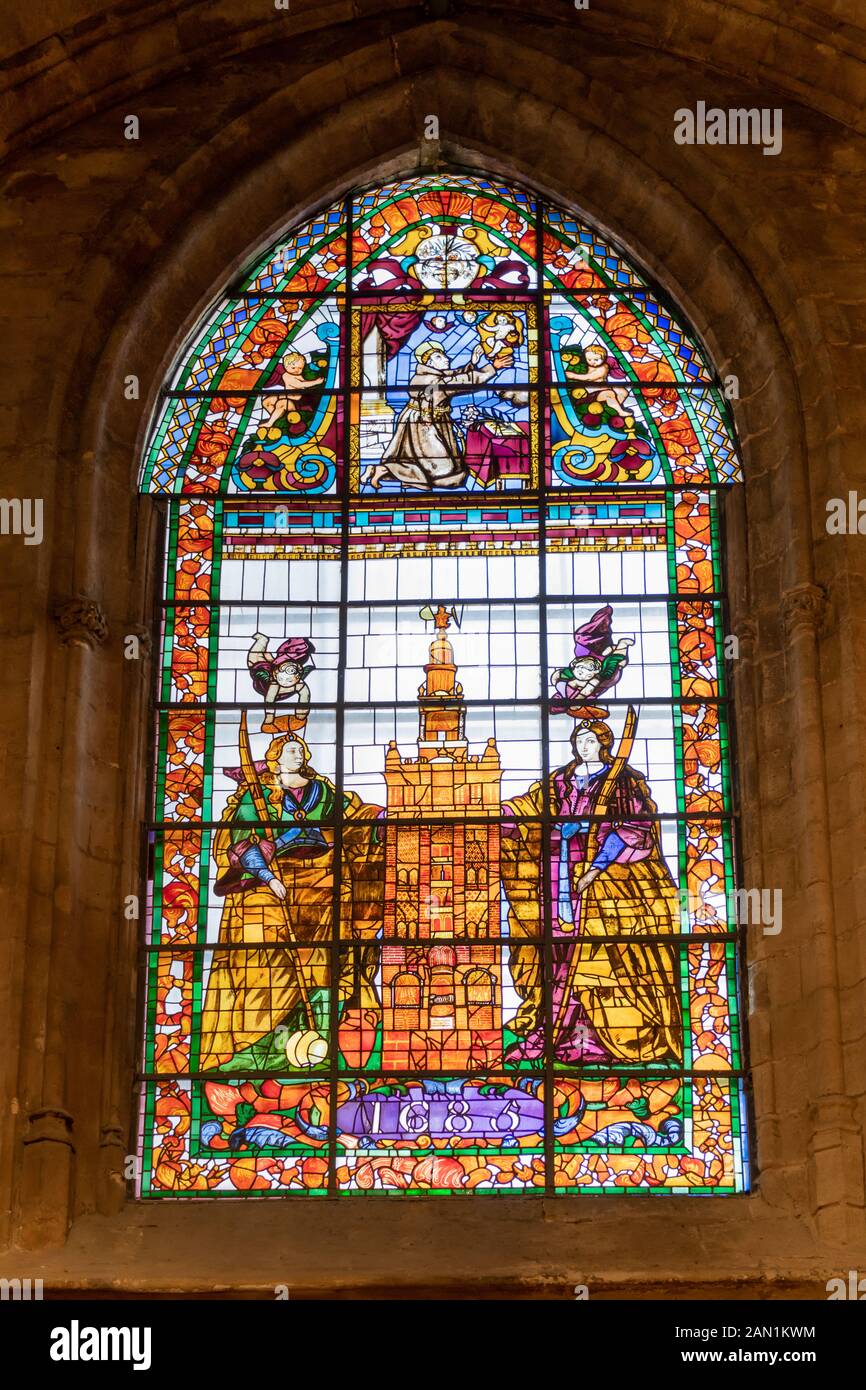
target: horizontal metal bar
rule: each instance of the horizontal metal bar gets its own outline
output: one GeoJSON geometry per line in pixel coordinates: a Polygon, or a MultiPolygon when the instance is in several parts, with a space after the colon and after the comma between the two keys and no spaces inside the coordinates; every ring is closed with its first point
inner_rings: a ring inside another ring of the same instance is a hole
{"type": "MultiPolygon", "coordinates": [[[[488,828],[506,825],[511,827],[573,824],[575,820],[603,824],[615,819],[610,813],[603,815],[552,814],[546,819],[540,815],[522,816],[459,817],[455,816],[409,818],[395,815],[389,818],[373,819],[344,818],[342,823],[356,830],[400,827],[404,829],[451,826],[480,826],[488,828]]],[[[709,812],[654,812],[643,811],[634,819],[671,824],[714,824],[719,821],[730,822],[739,818],[741,813],[736,810],[709,812]]],[[[144,822],[144,830],[184,833],[225,828],[233,822],[227,820],[207,821],[165,821],[152,820],[144,822]]],[[[283,820],[243,820],[243,829],[277,828],[284,829],[299,823],[283,820]]],[[[336,821],[303,822],[320,830],[334,830],[336,821]]]]}
{"type": "MultiPolygon", "coordinates": [[[[303,706],[304,713],[334,711],[341,708],[356,711],[370,710],[380,712],[403,710],[489,710],[508,709],[545,710],[554,715],[567,713],[566,709],[557,709],[557,697],[512,697],[480,699],[444,695],[418,697],[413,700],[379,701],[311,701],[303,706]]],[[[730,703],[729,697],[635,697],[602,698],[602,703],[608,706],[627,706],[658,708],[677,708],[696,706],[719,707],[730,703]]],[[[162,701],[154,702],[153,708],[159,711],[191,712],[197,710],[227,711],[262,708],[264,696],[257,700],[180,702],[162,701]]],[[[482,669],[498,670],[485,663],[482,669]]],[[[464,660],[462,669],[472,669],[464,660]]],[[[512,670],[511,665],[501,669],[512,670]]]]}
{"type": "MultiPolygon", "coordinates": [[[[609,485],[585,484],[564,485],[552,484],[541,493],[537,489],[497,491],[449,489],[436,492],[408,491],[385,494],[352,492],[350,496],[353,504],[367,510],[383,510],[399,501],[417,506],[422,503],[432,507],[475,505],[482,504],[491,509],[535,504],[545,494],[550,506],[564,505],[574,497],[594,496],[600,505],[607,505],[633,495],[654,501],[653,495],[723,493],[743,483],[692,480],[684,482],[643,484],[622,482],[613,491],[609,485]]],[[[173,493],[145,492],[141,494],[170,505],[198,501],[235,506],[254,505],[256,501],[274,503],[288,498],[302,507],[338,503],[343,490],[313,496],[292,490],[263,492],[219,493],[198,489],[173,493]]]]}
{"type": "MultiPolygon", "coordinates": [[[[535,393],[543,391],[584,389],[590,394],[618,387],[626,387],[645,393],[674,389],[680,391],[722,391],[724,383],[710,379],[679,379],[659,381],[647,381],[626,376],[594,381],[549,378],[545,384],[527,379],[492,381],[472,387],[443,384],[438,389],[453,396],[468,396],[508,390],[535,393]]],[[[318,398],[332,398],[351,397],[381,399],[390,394],[408,394],[414,389],[409,379],[405,383],[391,382],[382,388],[366,386],[304,387],[288,388],[263,386],[251,389],[237,388],[227,384],[205,389],[161,387],[162,398],[182,400],[212,400],[230,397],[247,400],[284,396],[295,397],[303,391],[314,392],[318,398]]]]}
{"type": "MultiPolygon", "coordinates": [[[[227,954],[257,952],[264,955],[290,953],[296,950],[328,949],[335,944],[347,952],[359,952],[371,947],[382,949],[396,946],[409,948],[445,945],[453,947],[514,947],[532,946],[541,949],[546,942],[543,936],[504,936],[494,937],[432,936],[353,938],[330,932],[327,936],[317,939],[294,939],[290,942],[224,943],[215,940],[179,943],[165,942],[140,943],[138,949],[141,955],[156,954],[170,956],[217,951],[227,954]]],[[[556,945],[584,944],[589,940],[593,944],[652,943],[691,948],[709,943],[735,946],[743,933],[737,930],[714,933],[658,933],[594,935],[590,938],[578,934],[570,936],[554,934],[551,941],[556,945]]]]}
{"type": "MultiPolygon", "coordinates": [[[[339,600],[217,599],[208,600],[162,600],[157,606],[166,610],[219,609],[331,609],[339,611],[343,606],[353,610],[416,609],[421,601],[416,598],[403,599],[379,598],[348,600],[344,606],[339,600]]],[[[682,591],[663,593],[593,593],[547,594],[547,606],[576,604],[665,603],[672,605],[683,603],[718,603],[725,598],[719,591],[700,592],[682,591]]],[[[538,594],[524,597],[437,597],[435,602],[447,607],[508,608],[523,608],[538,609],[540,602],[538,594]]]]}
{"type": "MultiPolygon", "coordinates": [[[[537,507],[544,497],[551,506],[567,504],[573,494],[592,497],[599,505],[622,504],[623,496],[637,500],[628,504],[660,502],[670,493],[688,493],[709,491],[713,488],[728,488],[730,483],[654,482],[609,484],[583,483],[529,489],[514,496],[530,498],[532,507],[537,507]]],[[[299,510],[321,511],[329,515],[338,513],[341,499],[338,493],[314,494],[287,491],[284,495],[275,492],[207,494],[211,501],[217,500],[240,509],[247,505],[253,510],[260,510],[259,503],[281,495],[294,497],[299,510]]],[[[512,510],[515,504],[512,497],[489,491],[475,492],[457,488],[430,492],[423,495],[440,503],[438,510],[447,510],[449,506],[460,511],[468,503],[483,501],[487,510],[512,510]]],[[[419,496],[417,492],[383,495],[377,493],[361,494],[351,494],[351,509],[374,513],[390,511],[401,501],[414,509],[419,496]]]]}
{"type": "MultiPolygon", "coordinates": [[[[683,311],[670,308],[665,295],[645,285],[616,286],[605,283],[595,286],[563,288],[547,283],[543,274],[541,284],[523,289],[482,289],[469,287],[461,290],[445,288],[391,289],[361,288],[355,284],[348,286],[346,280],[316,292],[266,289],[256,290],[237,283],[230,286],[217,296],[216,304],[253,300],[258,304],[286,302],[334,303],[337,308],[350,294],[355,308],[387,306],[391,303],[426,300],[425,309],[451,305],[458,310],[488,301],[505,301],[513,304],[515,308],[535,306],[540,298],[545,302],[598,297],[612,298],[621,302],[636,302],[642,309],[645,301],[656,304],[658,309],[675,320],[678,331],[686,332],[679,327],[679,317],[683,311]]],[[[536,267],[534,262],[526,262],[527,266],[536,267]]],[[[559,236],[559,232],[551,228],[554,235],[559,236]]]]}
{"type": "MultiPolygon", "coordinates": [[[[745,1069],[667,1069],[653,1063],[631,1064],[627,1067],[617,1067],[615,1063],[578,1066],[560,1064],[554,1059],[556,1074],[570,1078],[596,1080],[607,1077],[653,1080],[658,1079],[741,1079],[747,1076],[745,1069]]],[[[472,1072],[453,1069],[407,1071],[340,1067],[338,1075],[372,1081],[410,1082],[421,1080],[446,1080],[487,1081],[499,1076],[525,1080],[544,1080],[543,1059],[539,1059],[538,1070],[523,1070],[504,1062],[472,1072]]],[[[284,1070],[233,1070],[225,1073],[217,1069],[204,1072],[136,1072],[138,1082],[207,1081],[279,1080],[292,1084],[308,1081],[315,1083],[325,1079],[328,1073],[324,1063],[321,1071],[292,1072],[288,1067],[284,1070]]],[[[411,1145],[411,1138],[407,1137],[406,1145],[411,1145]]]]}

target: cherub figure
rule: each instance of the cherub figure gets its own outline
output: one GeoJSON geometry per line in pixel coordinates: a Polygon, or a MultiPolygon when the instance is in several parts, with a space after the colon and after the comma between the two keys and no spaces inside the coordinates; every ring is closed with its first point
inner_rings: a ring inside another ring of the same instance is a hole
{"type": "Polygon", "coordinates": [[[306,360],[302,353],[295,351],[288,351],[284,356],[266,382],[265,389],[279,387],[287,394],[263,396],[263,408],[270,413],[262,428],[271,429],[279,419],[296,409],[304,391],[321,384],[326,380],[324,376],[308,379],[303,376],[306,360]]]}
{"type": "Polygon", "coordinates": [[[478,325],[478,332],[486,357],[497,370],[513,365],[515,349],[523,342],[522,325],[518,317],[513,313],[502,310],[496,310],[487,314],[478,325]]]}
{"type": "Polygon", "coordinates": [[[282,642],[272,657],[269,651],[269,638],[261,633],[256,633],[247,658],[247,663],[254,689],[265,698],[264,719],[260,731],[276,733],[302,732],[306,726],[310,693],[306,678],[315,667],[309,660],[315,650],[314,644],[306,637],[291,637],[282,642]],[[291,702],[295,707],[295,713],[277,716],[276,705],[282,702],[291,702]]]}
{"type": "Polygon", "coordinates": [[[610,365],[606,351],[601,345],[589,345],[584,352],[586,371],[578,371],[565,363],[565,374],[568,381],[586,383],[588,394],[600,405],[607,406],[618,415],[624,415],[628,390],[627,386],[599,386],[592,383],[607,383],[610,370],[610,365]]]}
{"type": "Polygon", "coordinates": [[[584,719],[601,717],[592,702],[617,685],[628,662],[628,648],[635,643],[633,637],[622,637],[613,644],[612,623],[613,610],[609,604],[597,611],[590,620],[576,629],[574,635],[574,658],[569,666],[552,672],[552,683],[557,695],[574,717],[584,719]]]}

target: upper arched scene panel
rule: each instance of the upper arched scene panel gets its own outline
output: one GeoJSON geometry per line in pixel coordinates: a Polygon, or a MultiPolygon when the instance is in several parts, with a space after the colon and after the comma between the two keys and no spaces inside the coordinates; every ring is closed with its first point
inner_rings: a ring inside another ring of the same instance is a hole
{"type": "Polygon", "coordinates": [[[230,280],[189,334],[160,394],[146,446],[141,488],[160,495],[327,494],[343,489],[358,495],[515,492],[605,485],[715,485],[739,480],[740,473],[722,384],[695,335],[663,294],[614,244],[577,214],[492,177],[450,173],[411,177],[348,195],[280,237],[230,280]]]}

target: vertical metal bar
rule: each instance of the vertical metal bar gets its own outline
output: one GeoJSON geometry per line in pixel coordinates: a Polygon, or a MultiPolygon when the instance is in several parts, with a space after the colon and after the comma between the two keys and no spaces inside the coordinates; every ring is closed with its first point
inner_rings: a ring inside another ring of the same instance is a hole
{"type": "Polygon", "coordinates": [[[546,331],[547,317],[543,283],[543,250],[544,200],[539,196],[536,205],[536,263],[537,271],[536,306],[538,350],[538,533],[540,702],[542,763],[541,858],[540,902],[543,922],[540,966],[543,996],[544,1056],[544,1127],[545,1191],[547,1195],[554,1195],[553,1087],[554,1083],[553,1052],[551,1042],[553,1019],[553,936],[550,894],[551,869],[550,746],[547,691],[548,647],[546,555],[547,457],[547,394],[548,372],[546,331]]]}
{"type": "Polygon", "coordinates": [[[343,877],[344,769],[345,717],[345,677],[347,658],[349,521],[350,517],[350,467],[352,279],[353,195],[350,190],[345,199],[346,252],[346,281],[342,315],[343,337],[341,359],[342,380],[340,397],[343,413],[342,476],[338,483],[341,506],[340,556],[340,593],[337,682],[335,720],[335,818],[333,836],[333,880],[329,991],[329,1053],[328,1190],[331,1196],[337,1195],[337,1162],[336,1110],[339,1074],[339,989],[341,954],[341,912],[343,877]]]}
{"type": "MultiPolygon", "coordinates": [[[[753,1150],[757,1135],[757,1120],[749,1038],[749,941],[745,923],[737,922],[734,937],[734,978],[729,980],[728,988],[733,997],[738,1027],[738,1070],[743,1077],[742,1102],[739,1108],[740,1132],[732,1135],[734,1151],[739,1153],[745,1191],[754,1186],[757,1176],[757,1155],[753,1150]]],[[[723,761],[723,807],[731,814],[730,827],[731,878],[735,892],[743,882],[743,849],[740,816],[740,786],[736,771],[739,765],[738,725],[729,689],[731,680],[725,667],[725,652],[717,649],[717,694],[721,692],[732,702],[720,711],[718,734],[721,742],[724,731],[727,748],[723,761]]],[[[713,591],[720,590],[722,594],[718,627],[724,635],[731,631],[729,596],[725,561],[728,553],[726,507],[730,493],[707,492],[709,508],[715,511],[716,526],[710,528],[713,570],[713,591]]],[[[722,836],[723,861],[726,850],[723,827],[722,836]]]]}

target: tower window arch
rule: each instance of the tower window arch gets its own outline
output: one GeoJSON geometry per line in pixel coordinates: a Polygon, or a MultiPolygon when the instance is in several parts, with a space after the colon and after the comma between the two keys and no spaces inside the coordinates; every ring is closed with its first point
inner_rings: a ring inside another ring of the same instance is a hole
{"type": "Polygon", "coordinates": [[[468,1022],[471,1027],[481,1029],[495,1028],[495,1015],[496,995],[495,980],[490,972],[480,967],[474,967],[465,974],[462,981],[465,992],[468,1022]]]}
{"type": "Polygon", "coordinates": [[[165,502],[166,547],[151,819],[146,1023],[141,1080],[141,1195],[297,1194],[394,1191],[735,1193],[747,1187],[720,532],[723,492],[741,476],[721,382],[694,334],[662,293],[598,230],[574,213],[496,178],[453,171],[357,190],[284,235],[229,284],[187,338],[155,407],[140,486],[165,502]],[[452,951],[484,1029],[438,997],[394,1022],[401,987],[452,951]],[[418,1163],[393,1181],[386,1171],[396,1144],[418,1163]],[[455,1161],[431,1166],[430,1142],[455,1161]]]}

